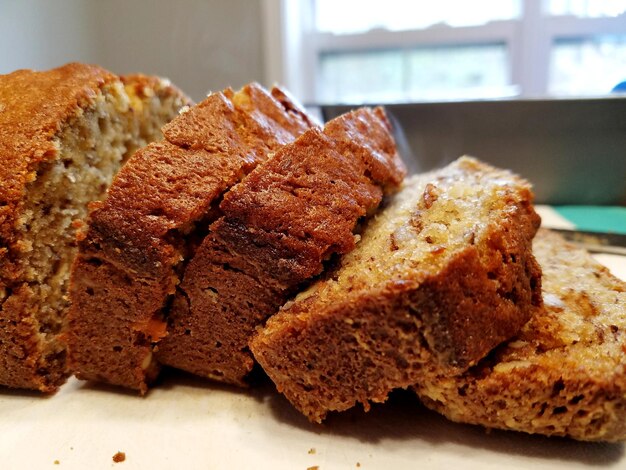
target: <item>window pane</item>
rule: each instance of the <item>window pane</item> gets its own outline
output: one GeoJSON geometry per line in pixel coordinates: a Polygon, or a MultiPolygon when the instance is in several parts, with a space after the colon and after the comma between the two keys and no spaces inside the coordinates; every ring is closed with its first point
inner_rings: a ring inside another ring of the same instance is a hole
{"type": "Polygon", "coordinates": [[[361,102],[368,96],[373,101],[396,101],[403,93],[404,58],[402,52],[397,51],[372,51],[352,53],[333,53],[323,54],[320,59],[320,68],[321,78],[318,84],[318,96],[325,102],[361,102]]]}
{"type": "Polygon", "coordinates": [[[551,15],[572,15],[580,17],[612,17],[620,15],[626,11],[626,0],[544,0],[547,13],[551,15]]]}
{"type": "Polygon", "coordinates": [[[315,24],[318,31],[346,34],[366,31],[379,28],[395,31],[426,28],[438,24],[446,24],[450,26],[469,26],[485,24],[490,21],[520,18],[521,8],[521,0],[475,0],[471,2],[463,0],[440,0],[433,2],[406,0],[351,0],[315,0],[315,24]]]}
{"type": "Polygon", "coordinates": [[[408,89],[410,99],[443,99],[447,97],[470,98],[509,95],[510,91],[507,86],[510,82],[507,50],[505,44],[492,44],[490,45],[474,45],[450,47],[433,47],[416,49],[409,54],[408,89]]]}
{"type": "Polygon", "coordinates": [[[327,53],[320,56],[320,79],[318,83],[318,97],[325,102],[386,102],[480,98],[509,96],[517,90],[510,86],[508,54],[505,44],[479,44],[475,45],[425,47],[402,50],[327,53]]]}
{"type": "Polygon", "coordinates": [[[558,95],[591,95],[608,93],[619,83],[626,80],[626,36],[610,36],[606,35],[590,38],[564,39],[556,41],[552,49],[550,67],[549,92],[558,95]]]}

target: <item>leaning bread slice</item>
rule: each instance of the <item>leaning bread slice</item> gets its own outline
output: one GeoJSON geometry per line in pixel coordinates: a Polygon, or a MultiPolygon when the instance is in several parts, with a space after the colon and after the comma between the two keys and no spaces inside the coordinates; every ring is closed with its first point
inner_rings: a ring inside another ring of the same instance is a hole
{"type": "Polygon", "coordinates": [[[185,265],[206,233],[207,227],[218,215],[217,205],[223,193],[284,144],[292,141],[312,125],[305,113],[278,88],[269,92],[256,84],[249,84],[236,93],[229,89],[209,96],[201,103],[189,109],[163,128],[164,139],[141,149],[130,159],[116,177],[104,201],[93,206],[88,219],[88,228],[82,235],[79,254],[72,268],[71,299],[67,336],[70,367],[78,378],[115,384],[145,392],[148,384],[158,373],[160,367],[153,356],[153,347],[165,334],[164,317],[185,265]]]}
{"type": "Polygon", "coordinates": [[[542,268],[544,307],[536,314],[515,339],[500,347],[464,375],[449,377],[439,368],[432,368],[415,388],[424,403],[455,421],[482,425],[488,427],[559,436],[592,441],[614,441],[626,439],[626,283],[616,278],[584,251],[566,242],[559,235],[541,229],[534,241],[534,252],[542,268]]]}
{"type": "Polygon", "coordinates": [[[322,271],[325,262],[334,254],[343,254],[355,248],[355,228],[364,217],[373,213],[386,193],[396,190],[405,175],[404,167],[397,153],[389,122],[382,108],[363,108],[333,119],[322,129],[311,129],[294,142],[282,148],[226,194],[220,206],[223,215],[210,226],[208,235],[187,267],[168,318],[168,334],[158,346],[157,358],[160,362],[220,381],[242,385],[254,363],[247,344],[256,328],[278,309],[304,282],[322,271]]]}
{"type": "Polygon", "coordinates": [[[130,130],[130,137],[126,144],[127,148],[123,163],[138,149],[143,147],[152,142],[162,139],[162,127],[174,119],[185,106],[189,106],[194,103],[167,79],[138,73],[119,76],[129,100],[129,105],[132,110],[130,130]]]}
{"type": "Polygon", "coordinates": [[[466,369],[483,357],[496,345],[516,334],[540,303],[540,271],[531,253],[531,242],[540,221],[532,206],[532,194],[528,183],[514,175],[465,157],[439,171],[412,177],[386,208],[367,225],[357,249],[344,256],[338,269],[302,293],[271,318],[250,344],[254,356],[284,395],[312,421],[321,421],[329,411],[348,409],[360,401],[367,409],[369,401],[383,402],[392,389],[417,383],[425,366],[433,361],[449,372],[466,369]]]}
{"type": "Polygon", "coordinates": [[[180,108],[189,101],[183,94],[164,80],[138,75],[120,78],[98,67],[79,64],[70,64],[45,72],[22,70],[0,77],[0,385],[53,392],[66,376],[66,350],[59,337],[68,303],[67,294],[70,264],[76,251],[75,224],[86,215],[88,202],[101,198],[121,164],[137,146],[160,138],[160,127],[175,116],[180,108]]]}

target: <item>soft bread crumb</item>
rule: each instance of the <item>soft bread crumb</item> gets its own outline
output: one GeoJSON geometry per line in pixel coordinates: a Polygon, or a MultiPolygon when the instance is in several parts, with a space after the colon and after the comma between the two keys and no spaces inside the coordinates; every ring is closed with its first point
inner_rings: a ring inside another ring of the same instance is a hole
{"type": "Polygon", "coordinates": [[[76,252],[76,233],[91,201],[102,199],[117,170],[134,150],[161,136],[160,127],[174,115],[185,100],[179,92],[165,90],[157,97],[153,91],[144,104],[139,96],[136,100],[141,106],[136,110],[129,107],[135,82],[151,81],[150,77],[120,79],[97,67],[79,64],[69,64],[46,72],[21,71],[0,77],[0,101],[19,101],[27,107],[12,104],[2,116],[0,127],[0,157],[4,162],[2,182],[2,225],[3,242],[0,251],[0,297],[2,316],[0,327],[0,384],[49,392],[55,391],[68,375],[65,343],[60,336],[66,326],[65,317],[69,304],[68,291],[70,267],[76,252]],[[6,181],[19,185],[19,190],[7,200],[6,181]],[[15,166],[18,161],[29,162],[23,171],[15,166]],[[128,91],[121,81],[129,82],[128,91]],[[14,125],[22,131],[13,133],[14,125]]]}
{"type": "Polygon", "coordinates": [[[286,397],[313,422],[321,422],[329,411],[342,411],[361,403],[367,412],[370,402],[384,402],[392,389],[410,386],[420,380],[425,363],[438,363],[446,370],[467,368],[487,354],[489,350],[515,334],[540,304],[540,272],[531,252],[531,240],[539,224],[539,218],[532,208],[532,194],[528,183],[509,172],[491,167],[470,158],[463,158],[439,171],[407,178],[403,188],[367,226],[357,247],[342,257],[339,265],[272,316],[250,345],[255,358],[286,397]]]}
{"type": "Polygon", "coordinates": [[[626,323],[626,284],[613,276],[587,253],[568,243],[557,234],[541,229],[534,240],[534,252],[542,268],[544,306],[523,328],[513,341],[503,344],[472,370],[458,376],[450,377],[441,369],[426,370],[421,381],[415,388],[425,404],[455,421],[476,424],[489,427],[555,436],[563,436],[586,441],[617,441],[626,439],[626,360],[624,355],[626,323]]]}

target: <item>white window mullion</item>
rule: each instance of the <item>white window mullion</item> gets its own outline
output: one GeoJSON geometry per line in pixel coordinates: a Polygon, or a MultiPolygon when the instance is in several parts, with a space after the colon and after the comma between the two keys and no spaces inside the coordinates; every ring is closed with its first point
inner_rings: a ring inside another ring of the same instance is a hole
{"type": "Polygon", "coordinates": [[[521,71],[521,87],[523,96],[542,96],[547,93],[551,40],[544,27],[545,18],[543,14],[542,0],[524,0],[524,10],[521,22],[521,30],[519,47],[521,51],[521,62],[518,66],[521,71]]]}
{"type": "Polygon", "coordinates": [[[507,46],[509,56],[510,76],[510,80],[512,84],[518,87],[520,94],[524,89],[525,78],[524,73],[524,51],[522,47],[523,42],[522,39],[523,26],[521,21],[517,21],[513,34],[510,40],[508,41],[507,46]]]}
{"type": "Polygon", "coordinates": [[[422,30],[396,31],[377,30],[364,33],[335,35],[330,33],[317,33],[313,35],[317,38],[316,45],[318,51],[351,51],[360,50],[405,48],[434,45],[460,45],[507,42],[514,40],[516,34],[517,22],[513,20],[493,22],[483,26],[471,27],[435,27],[422,30]]]}
{"type": "Polygon", "coordinates": [[[318,65],[318,52],[319,48],[317,35],[311,33],[307,33],[303,37],[301,49],[300,72],[299,72],[302,82],[302,99],[308,103],[316,102],[319,95],[317,87],[320,85],[318,65]]]}
{"type": "Polygon", "coordinates": [[[554,17],[548,17],[545,27],[552,38],[575,37],[580,37],[598,35],[609,35],[613,34],[622,35],[626,34],[626,13],[617,17],[599,18],[582,18],[570,16],[554,17]]]}
{"type": "Polygon", "coordinates": [[[306,2],[282,0],[263,0],[262,4],[264,27],[264,45],[265,75],[264,80],[268,86],[274,83],[279,83],[284,85],[303,101],[309,101],[314,99],[314,81],[315,59],[306,52],[310,49],[305,42],[306,36],[313,28],[310,2],[306,2]],[[294,21],[295,17],[299,21],[294,21]]]}

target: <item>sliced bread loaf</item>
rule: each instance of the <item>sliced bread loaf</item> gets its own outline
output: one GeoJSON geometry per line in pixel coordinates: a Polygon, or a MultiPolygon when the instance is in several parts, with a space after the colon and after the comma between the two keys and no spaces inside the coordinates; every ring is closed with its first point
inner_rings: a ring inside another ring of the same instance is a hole
{"type": "Polygon", "coordinates": [[[539,224],[539,218],[533,209],[530,184],[508,172],[496,169],[470,158],[462,158],[442,170],[412,177],[384,210],[366,226],[356,249],[343,257],[338,268],[300,294],[271,318],[250,344],[254,356],[283,394],[310,420],[320,422],[329,411],[348,409],[360,401],[368,409],[369,401],[383,402],[392,389],[416,384],[427,364],[436,363],[450,373],[468,368],[487,354],[494,346],[516,334],[540,303],[540,271],[531,252],[531,241],[539,224]]]}
{"type": "Polygon", "coordinates": [[[236,94],[230,89],[209,95],[203,102],[189,109],[163,128],[164,140],[141,149],[132,157],[116,177],[104,201],[93,206],[88,219],[88,228],[82,235],[79,254],[72,268],[71,299],[67,337],[71,369],[79,378],[116,384],[146,392],[148,383],[158,375],[159,366],[153,355],[153,346],[167,333],[164,317],[186,263],[206,233],[207,227],[219,214],[217,206],[223,193],[281,146],[292,141],[312,125],[306,114],[277,87],[269,93],[257,84],[249,84],[236,94]]]}
{"type": "Polygon", "coordinates": [[[66,376],[66,350],[59,338],[68,304],[67,292],[70,266],[76,250],[75,236],[76,224],[87,214],[87,202],[101,198],[121,164],[137,147],[160,137],[160,127],[176,115],[179,109],[189,101],[183,94],[164,80],[138,75],[122,79],[98,67],[79,64],[70,64],[45,72],[22,70],[0,77],[0,385],[53,392],[66,376]]]}
{"type": "Polygon", "coordinates": [[[626,283],[616,278],[584,251],[566,242],[559,235],[541,229],[534,241],[534,252],[542,268],[544,307],[528,322],[514,339],[498,348],[477,365],[461,375],[449,377],[442,369],[435,367],[428,370],[415,389],[425,404],[454,421],[477,424],[487,427],[513,430],[592,441],[614,441],[626,439],[626,283]]]}
{"type": "Polygon", "coordinates": [[[294,142],[283,147],[274,155],[226,193],[220,207],[223,215],[210,226],[208,235],[187,267],[168,318],[168,335],[158,345],[157,357],[160,362],[220,381],[242,385],[254,363],[247,344],[257,326],[274,313],[302,283],[321,272],[325,262],[334,254],[343,254],[354,249],[358,236],[354,232],[358,222],[377,208],[384,194],[397,189],[405,173],[391,134],[391,127],[382,109],[363,108],[334,119],[322,129],[311,129],[294,142]]]}

